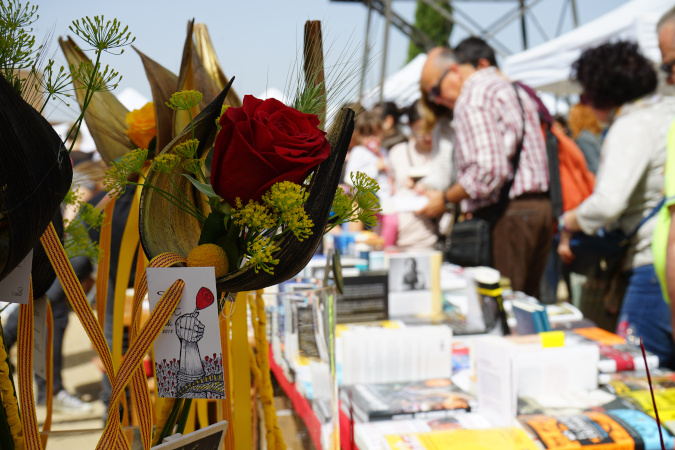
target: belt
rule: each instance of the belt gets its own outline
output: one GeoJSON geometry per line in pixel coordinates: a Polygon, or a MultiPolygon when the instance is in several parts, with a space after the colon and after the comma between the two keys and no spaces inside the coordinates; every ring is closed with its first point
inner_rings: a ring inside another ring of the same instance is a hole
{"type": "Polygon", "coordinates": [[[540,193],[525,193],[518,196],[511,200],[513,201],[524,200],[543,199],[547,199],[549,198],[549,194],[548,192],[540,193]]]}

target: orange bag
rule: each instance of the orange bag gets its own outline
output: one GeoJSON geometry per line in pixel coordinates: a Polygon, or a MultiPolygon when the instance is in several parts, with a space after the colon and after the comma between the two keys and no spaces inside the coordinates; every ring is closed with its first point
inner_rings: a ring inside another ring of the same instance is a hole
{"type": "Polygon", "coordinates": [[[562,194],[562,211],[565,212],[575,208],[593,192],[595,181],[595,175],[589,170],[584,156],[581,150],[573,139],[566,134],[559,126],[555,125],[550,128],[552,133],[556,138],[558,142],[558,155],[560,183],[562,194]]]}

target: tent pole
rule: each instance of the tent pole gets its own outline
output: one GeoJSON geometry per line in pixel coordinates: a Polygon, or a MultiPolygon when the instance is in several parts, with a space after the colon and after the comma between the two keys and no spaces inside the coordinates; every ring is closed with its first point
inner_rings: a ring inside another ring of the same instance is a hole
{"type": "Polygon", "coordinates": [[[526,19],[525,0],[519,0],[520,6],[520,12],[521,28],[523,48],[524,50],[528,49],[527,31],[526,26],[526,19]]]}
{"type": "Polygon", "coordinates": [[[571,9],[574,25],[576,29],[579,25],[578,20],[578,16],[576,4],[576,0],[569,0],[571,5],[571,9]]]}
{"type": "Polygon", "coordinates": [[[383,99],[383,90],[386,72],[387,55],[388,51],[388,45],[389,31],[391,24],[391,14],[392,16],[391,1],[393,0],[386,0],[385,28],[384,33],[383,51],[382,60],[382,64],[380,80],[380,85],[379,102],[382,103],[383,99]]]}
{"type": "Polygon", "coordinates": [[[362,103],[363,98],[366,75],[367,68],[367,64],[369,57],[369,39],[371,22],[372,14],[373,9],[372,0],[367,0],[368,9],[365,36],[364,54],[362,64],[361,78],[360,82],[359,93],[359,103],[362,103]]]}

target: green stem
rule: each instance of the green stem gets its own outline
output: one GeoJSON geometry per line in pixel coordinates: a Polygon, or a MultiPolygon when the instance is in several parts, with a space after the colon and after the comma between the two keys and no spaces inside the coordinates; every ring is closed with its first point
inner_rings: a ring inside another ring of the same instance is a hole
{"type": "Polygon", "coordinates": [[[147,186],[153,189],[171,203],[175,206],[187,213],[191,215],[198,220],[203,223],[206,219],[204,215],[198,209],[190,210],[188,206],[182,204],[180,199],[160,189],[149,183],[147,184],[128,181],[127,184],[132,185],[143,187],[143,186],[147,186]]]}
{"type": "Polygon", "coordinates": [[[191,132],[191,136],[193,140],[194,138],[194,130],[193,119],[190,108],[189,110],[188,108],[189,119],[190,117],[191,132]]]}
{"type": "MultiPolygon", "coordinates": [[[[171,183],[174,188],[180,195],[187,204],[191,205],[191,203],[184,193],[182,192],[176,184],[171,175],[167,175],[171,183]]],[[[194,207],[196,211],[199,211],[198,208],[194,207]]],[[[206,219],[204,216],[204,220],[206,219]]]]}
{"type": "Polygon", "coordinates": [[[183,434],[188,418],[191,406],[192,401],[191,397],[184,400],[184,404],[178,422],[176,432],[177,433],[183,434]]]}
{"type": "Polygon", "coordinates": [[[163,439],[172,434],[173,434],[173,429],[177,419],[180,410],[184,399],[180,398],[175,400],[175,401],[169,416],[163,428],[157,441],[158,445],[162,443],[163,439]]]}
{"type": "MultiPolygon", "coordinates": [[[[93,97],[94,91],[91,85],[87,85],[87,87],[84,98],[80,114],[68,133],[65,140],[67,141],[70,137],[73,132],[74,133],[68,153],[70,154],[74,146],[79,133],[84,116],[86,110],[93,97]]],[[[98,72],[100,65],[100,60],[101,52],[99,49],[97,52],[96,61],[93,68],[92,75],[94,78],[98,72]]]]}

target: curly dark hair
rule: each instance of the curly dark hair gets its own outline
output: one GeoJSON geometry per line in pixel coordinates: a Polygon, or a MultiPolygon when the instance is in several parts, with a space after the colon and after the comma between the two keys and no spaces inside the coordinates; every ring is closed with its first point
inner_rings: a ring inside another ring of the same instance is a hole
{"type": "Polygon", "coordinates": [[[628,41],[616,41],[585,50],[572,65],[572,79],[578,81],[582,86],[584,95],[591,105],[600,109],[613,108],[643,96],[655,90],[657,86],[657,76],[651,62],[643,56],[636,43],[628,41]]]}

